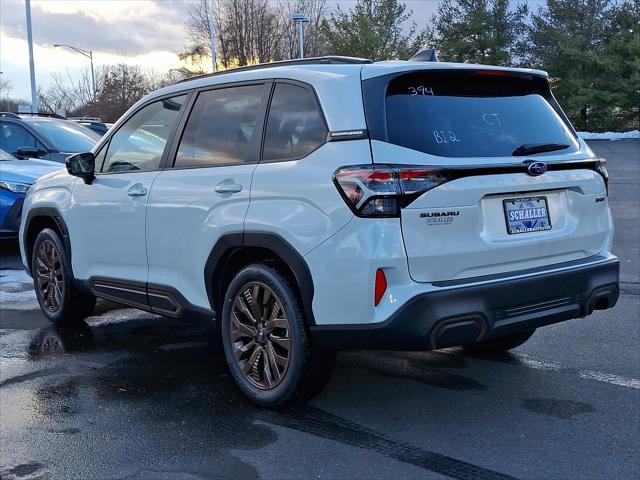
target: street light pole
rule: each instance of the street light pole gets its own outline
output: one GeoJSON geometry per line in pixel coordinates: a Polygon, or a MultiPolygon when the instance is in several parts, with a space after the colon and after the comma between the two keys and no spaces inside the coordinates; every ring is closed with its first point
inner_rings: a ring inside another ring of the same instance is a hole
{"type": "Polygon", "coordinates": [[[214,21],[213,4],[214,0],[208,0],[208,22],[209,30],[210,44],[212,63],[212,72],[216,72],[216,59],[215,36],[215,28],[214,21]]]}
{"type": "Polygon", "coordinates": [[[32,29],[31,17],[30,0],[25,0],[26,16],[27,38],[28,42],[29,62],[30,72],[31,94],[32,99],[31,102],[31,113],[38,113],[38,103],[36,87],[34,63],[32,29]]]}
{"type": "Polygon", "coordinates": [[[96,98],[96,87],[95,78],[94,67],[92,51],[89,51],[90,65],[91,67],[92,83],[93,92],[94,102],[96,98]]]}
{"type": "Polygon", "coordinates": [[[304,24],[303,22],[299,22],[299,56],[301,59],[304,58],[304,24]]]}
{"type": "Polygon", "coordinates": [[[294,13],[291,18],[294,22],[299,24],[299,57],[300,59],[304,58],[304,23],[310,23],[310,18],[306,15],[302,13],[294,13]]]}
{"type": "Polygon", "coordinates": [[[96,86],[94,68],[93,58],[92,51],[84,50],[70,45],[64,44],[54,44],[53,47],[65,47],[70,49],[90,59],[91,68],[92,82],[93,96],[95,101],[96,95],[96,86]]]}

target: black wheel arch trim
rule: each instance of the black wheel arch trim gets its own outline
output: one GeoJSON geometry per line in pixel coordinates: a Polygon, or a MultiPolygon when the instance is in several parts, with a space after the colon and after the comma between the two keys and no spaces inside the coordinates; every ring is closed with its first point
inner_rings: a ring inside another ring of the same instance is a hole
{"type": "MultiPolygon", "coordinates": [[[[28,252],[27,235],[31,226],[31,222],[36,218],[41,217],[46,217],[52,220],[58,228],[61,234],[66,256],[67,257],[71,266],[71,248],[68,228],[61,214],[57,208],[49,206],[42,206],[40,207],[35,207],[30,209],[24,222],[25,222],[24,237],[20,239],[24,246],[27,253],[29,253],[27,260],[28,265],[25,266],[25,270],[31,275],[30,257],[33,252],[28,252]]],[[[73,272],[70,272],[72,279],[73,277],[73,272]]]]}
{"type": "Polygon", "coordinates": [[[221,303],[226,292],[221,291],[220,287],[223,280],[224,272],[232,253],[236,250],[249,247],[268,249],[275,253],[290,269],[295,277],[301,297],[302,309],[304,313],[306,325],[315,326],[315,320],[312,307],[314,292],[314,285],[310,270],[304,258],[282,237],[276,233],[254,232],[243,232],[224,234],[214,246],[205,265],[204,273],[206,290],[212,309],[216,312],[216,306],[221,303]]]}

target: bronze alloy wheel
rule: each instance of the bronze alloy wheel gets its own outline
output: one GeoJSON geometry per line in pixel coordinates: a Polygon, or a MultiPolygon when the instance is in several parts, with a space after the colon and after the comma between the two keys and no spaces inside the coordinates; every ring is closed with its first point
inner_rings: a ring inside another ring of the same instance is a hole
{"type": "Polygon", "coordinates": [[[259,282],[251,282],[242,287],[236,297],[231,311],[230,328],[229,332],[236,362],[249,382],[256,387],[263,390],[269,390],[275,388],[284,378],[289,364],[291,344],[289,322],[281,301],[267,285],[259,282]]]}
{"type": "Polygon", "coordinates": [[[59,310],[62,304],[65,286],[64,285],[64,277],[61,257],[54,244],[49,240],[44,240],[40,245],[36,257],[36,278],[39,291],[38,293],[42,301],[43,306],[50,312],[55,312],[59,310]]]}

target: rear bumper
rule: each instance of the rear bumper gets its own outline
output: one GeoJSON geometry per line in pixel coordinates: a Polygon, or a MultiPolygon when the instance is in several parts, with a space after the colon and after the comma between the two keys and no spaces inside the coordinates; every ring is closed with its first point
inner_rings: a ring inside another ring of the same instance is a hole
{"type": "Polygon", "coordinates": [[[587,316],[597,309],[606,309],[614,306],[619,296],[619,260],[611,259],[600,263],[582,266],[560,271],[543,273],[519,278],[497,279],[486,283],[458,286],[418,295],[409,301],[385,322],[374,325],[346,325],[314,326],[310,329],[314,343],[325,348],[340,349],[427,350],[456,346],[530,330],[569,319],[587,316]]]}

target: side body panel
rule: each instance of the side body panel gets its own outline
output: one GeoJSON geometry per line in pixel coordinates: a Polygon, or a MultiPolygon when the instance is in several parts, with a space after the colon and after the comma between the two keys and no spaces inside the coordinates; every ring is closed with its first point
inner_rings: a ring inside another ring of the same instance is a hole
{"type": "Polygon", "coordinates": [[[347,141],[327,143],[306,157],[300,160],[259,164],[254,173],[250,205],[245,222],[245,230],[249,232],[262,232],[275,233],[284,239],[303,256],[308,252],[335,233],[350,221],[353,215],[346,205],[333,182],[332,177],[335,170],[344,165],[370,162],[371,155],[368,140],[347,141]]]}
{"type": "Polygon", "coordinates": [[[314,282],[313,308],[316,325],[366,324],[383,322],[398,308],[415,294],[415,284],[409,275],[399,219],[374,219],[353,217],[352,221],[330,238],[304,256],[311,272],[314,282]],[[388,285],[387,292],[378,306],[374,307],[374,294],[375,272],[379,267],[384,270],[388,285]]]}

